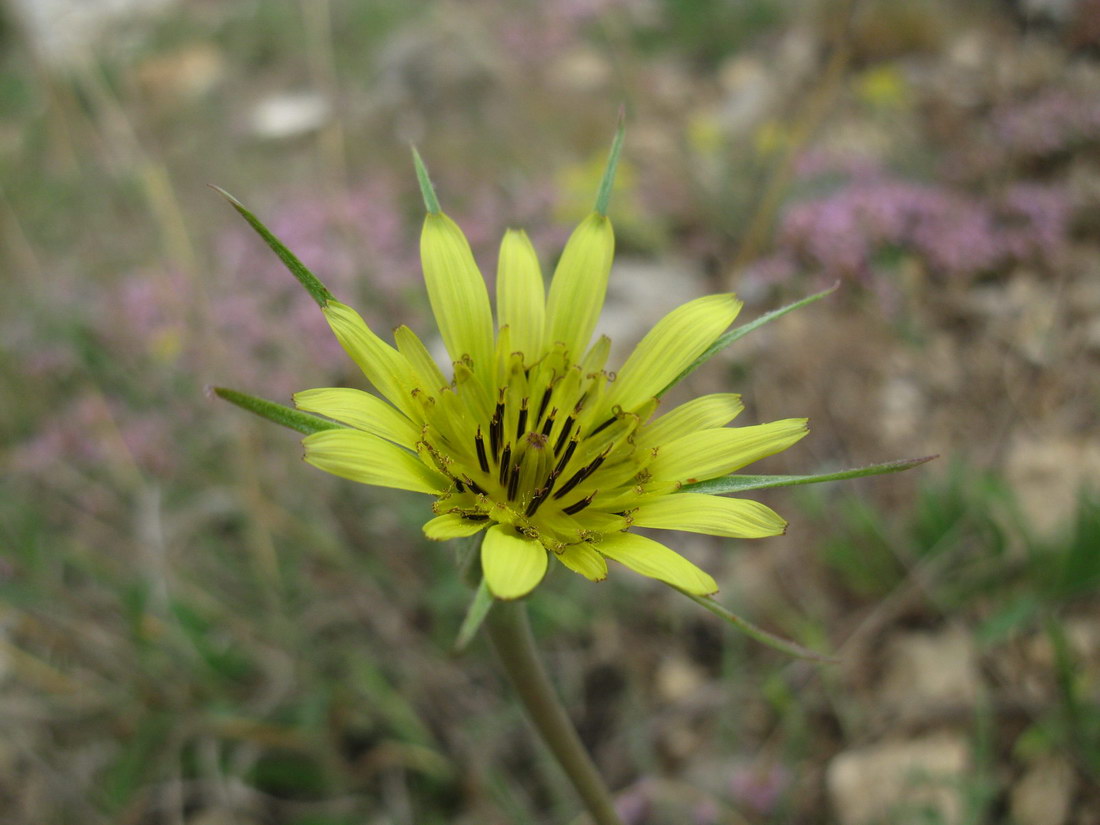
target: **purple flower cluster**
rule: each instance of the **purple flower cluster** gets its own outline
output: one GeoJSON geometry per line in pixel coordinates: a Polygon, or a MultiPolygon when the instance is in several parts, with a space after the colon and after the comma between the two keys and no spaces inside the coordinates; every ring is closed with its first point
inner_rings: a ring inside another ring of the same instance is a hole
{"type": "MultiPolygon", "coordinates": [[[[30,473],[49,473],[60,466],[106,473],[137,468],[152,474],[170,474],[182,458],[179,443],[197,444],[191,428],[202,415],[202,386],[209,383],[233,383],[244,388],[264,386],[265,392],[285,402],[309,374],[318,385],[341,382],[344,368],[348,364],[314,303],[249,228],[224,205],[227,228],[217,244],[218,271],[197,283],[181,269],[139,269],[90,291],[79,281],[57,291],[52,307],[58,318],[57,326],[94,351],[93,369],[81,361],[76,344],[62,341],[66,334],[29,327],[8,330],[4,343],[20,359],[27,380],[64,387],[70,403],[41,417],[38,428],[13,449],[15,467],[30,473]]],[[[400,193],[381,179],[341,197],[293,197],[269,216],[268,225],[341,297],[377,308],[371,320],[384,330],[405,286],[420,283],[414,230],[394,206],[400,193]]],[[[412,320],[403,305],[402,320],[412,320]]]]}
{"type": "Polygon", "coordinates": [[[1007,104],[994,111],[991,118],[992,138],[998,147],[1014,155],[1028,157],[1045,157],[1075,148],[1085,143],[1100,142],[1100,98],[1094,92],[1086,94],[1058,88],[1049,90],[1025,102],[1007,104]]]}
{"type": "Polygon", "coordinates": [[[1029,183],[1015,184],[996,197],[985,198],[943,187],[901,180],[883,173],[862,173],[855,176],[829,194],[792,204],[782,217],[778,234],[778,253],[755,264],[754,274],[758,280],[771,281],[802,266],[818,269],[827,276],[869,280],[874,262],[884,253],[899,252],[920,258],[932,272],[952,277],[990,272],[1019,261],[1046,261],[1057,257],[1068,241],[1070,206],[1067,195],[1057,188],[1029,183]]]}

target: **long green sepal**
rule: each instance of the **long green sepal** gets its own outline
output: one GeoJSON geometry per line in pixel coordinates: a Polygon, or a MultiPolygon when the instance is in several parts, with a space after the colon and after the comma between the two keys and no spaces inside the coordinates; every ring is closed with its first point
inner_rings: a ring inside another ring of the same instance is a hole
{"type": "Polygon", "coordinates": [[[488,587],[486,580],[482,578],[468,609],[453,646],[452,652],[457,655],[463,651],[474,637],[492,608],[495,601],[488,587]]]}
{"type": "Polygon", "coordinates": [[[838,280],[831,287],[763,315],[749,323],[737,327],[719,337],[710,347],[656,395],[661,396],[712,357],[741,338],[768,323],[781,317],[786,314],[823,298],[835,291],[841,285],[838,280]]]}
{"type": "Polygon", "coordinates": [[[437,214],[442,211],[435,191],[424,163],[417,149],[413,145],[412,150],[415,170],[426,210],[432,214],[437,214]]]}
{"type": "Polygon", "coordinates": [[[833,664],[839,663],[839,659],[809,649],[764,630],[730,611],[711,598],[694,595],[681,590],[680,592],[716,615],[725,620],[754,640],[793,657],[822,663],[833,664]]]}
{"type": "Polygon", "coordinates": [[[620,110],[616,131],[602,180],[599,188],[595,205],[595,212],[606,217],[614,184],[619,159],[622,150],[625,134],[625,111],[620,110]]]}
{"type": "Polygon", "coordinates": [[[230,204],[255,230],[322,309],[330,301],[334,300],[334,296],[286,246],[267,229],[265,225],[240,203],[237,199],[221,188],[211,185],[213,189],[225,198],[230,204]]]}
{"type": "Polygon", "coordinates": [[[278,403],[222,387],[216,387],[212,390],[217,396],[268,420],[307,435],[326,430],[345,428],[345,425],[315,416],[278,403]]]}
{"type": "Polygon", "coordinates": [[[685,485],[677,492],[692,492],[708,494],[738,493],[746,491],[836,481],[904,471],[935,459],[937,455],[900,460],[834,472],[799,476],[767,475],[731,475],[715,479],[685,485]]]}

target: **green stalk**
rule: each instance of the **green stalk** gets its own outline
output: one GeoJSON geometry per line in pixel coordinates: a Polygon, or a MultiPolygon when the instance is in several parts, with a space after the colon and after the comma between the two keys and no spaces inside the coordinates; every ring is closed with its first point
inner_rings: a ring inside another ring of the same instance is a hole
{"type": "Polygon", "coordinates": [[[529,623],[525,604],[521,601],[498,601],[489,612],[484,625],[498,657],[527,712],[528,717],[580,795],[596,825],[623,825],[613,806],[611,796],[560,701],[539,659],[529,623]]]}

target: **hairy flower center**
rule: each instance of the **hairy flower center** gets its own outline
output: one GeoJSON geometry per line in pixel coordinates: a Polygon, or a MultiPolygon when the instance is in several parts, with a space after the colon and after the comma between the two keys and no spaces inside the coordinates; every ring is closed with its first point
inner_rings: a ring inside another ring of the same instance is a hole
{"type": "Polygon", "coordinates": [[[435,505],[438,513],[452,512],[475,521],[490,519],[515,526],[517,530],[552,547],[589,539],[594,532],[626,526],[621,513],[610,513],[597,505],[612,502],[612,493],[634,479],[640,469],[630,437],[642,419],[639,415],[606,405],[606,387],[615,376],[603,370],[602,358],[573,363],[559,347],[535,364],[525,367],[522,353],[512,353],[498,365],[497,377],[504,380],[489,393],[467,364],[457,363],[454,386],[443,389],[429,416],[422,447],[430,453],[434,462],[454,483],[435,505]]]}

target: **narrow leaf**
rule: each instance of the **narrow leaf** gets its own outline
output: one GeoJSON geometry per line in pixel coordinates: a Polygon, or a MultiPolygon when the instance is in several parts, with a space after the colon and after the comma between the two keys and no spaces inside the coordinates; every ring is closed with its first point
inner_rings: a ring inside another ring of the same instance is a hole
{"type": "Polygon", "coordinates": [[[937,458],[937,454],[918,458],[900,460],[834,472],[800,476],[766,475],[732,475],[686,485],[676,492],[694,492],[708,494],[736,493],[746,491],[843,480],[903,471],[920,465],[937,458]]]}
{"type": "Polygon", "coordinates": [[[606,216],[613,187],[619,159],[622,150],[625,134],[625,110],[621,109],[619,114],[617,127],[602,180],[599,188],[595,205],[595,211],[602,216],[606,216]]]}
{"type": "Polygon", "coordinates": [[[268,420],[307,435],[325,430],[346,428],[344,425],[264,399],[222,387],[216,387],[212,389],[216,395],[240,407],[268,420]]]}
{"type": "Polygon", "coordinates": [[[711,598],[684,593],[689,598],[731,624],[754,640],[793,657],[829,664],[840,663],[838,658],[816,652],[764,630],[730,611],[711,598]]]}
{"type": "Polygon", "coordinates": [[[414,145],[412,150],[415,169],[423,200],[427,211],[433,215],[442,212],[438,199],[423,161],[414,145]]]}
{"type": "Polygon", "coordinates": [[[252,227],[275,253],[290,272],[302,285],[321,308],[335,298],[307,267],[247,209],[234,197],[219,187],[211,185],[211,188],[223,196],[252,227]]]}
{"type": "Polygon", "coordinates": [[[840,282],[838,281],[827,289],[765,314],[749,323],[736,327],[718,338],[710,347],[663,389],[658,394],[658,398],[716,354],[741,338],[769,322],[775,320],[792,311],[807,305],[829,295],[839,287],[840,282]]]}
{"type": "Polygon", "coordinates": [[[455,655],[459,654],[464,650],[475,635],[491,609],[495,601],[489,590],[486,580],[482,578],[462,624],[452,650],[455,655]]]}

